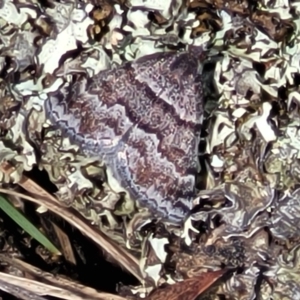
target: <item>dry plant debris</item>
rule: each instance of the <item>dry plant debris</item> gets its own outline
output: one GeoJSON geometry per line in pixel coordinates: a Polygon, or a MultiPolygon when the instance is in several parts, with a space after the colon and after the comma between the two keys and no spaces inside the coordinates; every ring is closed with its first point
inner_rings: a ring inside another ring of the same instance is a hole
{"type": "Polygon", "coordinates": [[[2,0],[0,6],[0,161],[12,165],[9,173],[2,169],[0,173],[0,181],[4,188],[8,184],[21,184],[25,173],[36,167],[45,171],[57,189],[54,199],[78,212],[88,221],[111,243],[123,253],[122,257],[132,257],[135,269],[129,271],[139,278],[141,286],[135,287],[122,286],[118,291],[121,296],[137,299],[148,295],[159,286],[174,285],[183,280],[191,280],[203,273],[227,269],[235,270],[231,276],[205,293],[205,299],[300,299],[299,252],[300,245],[299,226],[299,179],[300,137],[299,133],[300,75],[300,2],[281,0],[236,1],[186,0],[68,1],[2,0]],[[46,116],[45,105],[47,99],[65,84],[73,85],[80,77],[91,79],[101,72],[158,52],[183,51],[192,46],[205,48],[205,58],[201,59],[205,107],[202,137],[199,143],[199,160],[201,167],[196,185],[197,195],[192,202],[193,210],[181,227],[167,222],[154,222],[148,211],[139,206],[134,197],[129,197],[106,169],[105,162],[87,155],[46,116]]]}

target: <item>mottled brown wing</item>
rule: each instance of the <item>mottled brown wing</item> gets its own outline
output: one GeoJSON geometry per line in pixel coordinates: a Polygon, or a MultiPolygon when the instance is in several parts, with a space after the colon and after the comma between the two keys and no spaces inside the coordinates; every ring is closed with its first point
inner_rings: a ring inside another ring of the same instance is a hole
{"type": "Polygon", "coordinates": [[[57,94],[50,95],[47,107],[48,114],[51,120],[78,144],[86,154],[96,156],[104,160],[114,176],[135,200],[146,206],[158,217],[163,217],[172,222],[180,222],[191,208],[191,201],[194,191],[195,177],[197,165],[197,149],[202,118],[202,87],[198,72],[198,60],[186,53],[161,53],[148,56],[131,63],[127,63],[116,69],[102,72],[90,80],[83,78],[67,87],[57,94]]]}

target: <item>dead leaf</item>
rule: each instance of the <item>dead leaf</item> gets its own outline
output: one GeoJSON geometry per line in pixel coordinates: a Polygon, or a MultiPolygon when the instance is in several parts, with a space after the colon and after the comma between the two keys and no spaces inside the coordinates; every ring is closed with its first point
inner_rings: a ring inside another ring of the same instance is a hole
{"type": "Polygon", "coordinates": [[[67,234],[59,227],[53,222],[51,221],[52,226],[59,241],[62,252],[67,261],[68,261],[73,264],[76,265],[76,260],[71,244],[70,240],[67,234]]]}
{"type": "Polygon", "coordinates": [[[223,275],[228,270],[220,270],[218,271],[203,273],[201,275],[178,282],[172,285],[170,285],[165,288],[160,288],[156,290],[145,299],[148,300],[178,300],[182,299],[189,300],[193,300],[205,291],[223,275]]]}

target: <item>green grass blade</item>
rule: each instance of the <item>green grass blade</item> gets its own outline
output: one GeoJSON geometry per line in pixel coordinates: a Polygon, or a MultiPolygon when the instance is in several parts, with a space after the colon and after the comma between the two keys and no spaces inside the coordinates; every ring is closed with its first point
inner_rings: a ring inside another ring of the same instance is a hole
{"type": "Polygon", "coordinates": [[[21,213],[7,200],[2,196],[0,194],[0,208],[25,231],[33,238],[35,239],[47,249],[52,253],[56,255],[61,255],[61,252],[49,241],[47,237],[42,234],[34,225],[27,220],[25,216],[21,213]]]}

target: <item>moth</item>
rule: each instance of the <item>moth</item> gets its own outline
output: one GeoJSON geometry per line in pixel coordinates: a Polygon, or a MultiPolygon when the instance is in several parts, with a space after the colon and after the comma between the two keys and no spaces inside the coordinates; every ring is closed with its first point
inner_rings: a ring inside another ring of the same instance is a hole
{"type": "Polygon", "coordinates": [[[85,155],[95,157],[104,162],[120,185],[129,193],[130,197],[141,205],[147,207],[154,218],[158,218],[173,223],[181,223],[192,208],[192,200],[195,194],[195,176],[197,172],[198,160],[198,147],[203,114],[203,96],[201,76],[199,72],[200,61],[193,52],[173,52],[157,53],[145,56],[117,67],[102,71],[91,79],[86,76],[71,84],[66,84],[59,91],[49,94],[45,107],[47,115],[52,122],[57,127],[76,144],[78,144],[85,155]]]}

